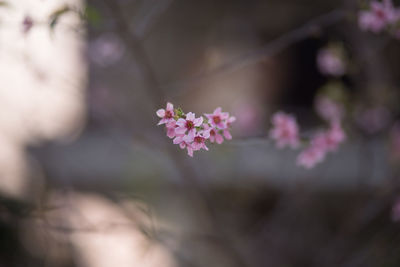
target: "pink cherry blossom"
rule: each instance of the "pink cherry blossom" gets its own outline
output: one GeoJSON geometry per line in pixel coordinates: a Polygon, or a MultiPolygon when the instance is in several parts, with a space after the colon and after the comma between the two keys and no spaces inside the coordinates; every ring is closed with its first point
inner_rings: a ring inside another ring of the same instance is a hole
{"type": "Polygon", "coordinates": [[[210,130],[204,130],[194,134],[192,138],[191,136],[191,141],[192,141],[191,145],[194,151],[196,151],[202,149],[207,150],[208,152],[208,148],[205,143],[205,142],[210,136],[210,130]]]}
{"type": "Polygon", "coordinates": [[[174,120],[172,121],[171,121],[167,123],[166,122],[166,127],[167,135],[169,138],[173,138],[177,135],[176,134],[175,130],[177,126],[176,124],[176,121],[174,120]]]}
{"type": "Polygon", "coordinates": [[[346,136],[339,122],[331,122],[331,127],[328,131],[317,134],[312,141],[311,141],[313,145],[319,147],[319,148],[324,150],[327,152],[331,152],[336,151],[339,145],[345,140],[346,136]]]}
{"type": "Polygon", "coordinates": [[[215,129],[211,129],[210,131],[210,135],[209,139],[211,143],[214,143],[215,142],[219,144],[222,144],[224,140],[223,136],[216,130],[215,129]]]}
{"type": "Polygon", "coordinates": [[[223,129],[223,134],[225,138],[225,139],[230,140],[232,139],[232,135],[231,134],[229,131],[230,130],[225,129],[224,131],[223,129]]]}
{"type": "Polygon", "coordinates": [[[339,121],[335,121],[331,123],[331,127],[326,134],[326,142],[327,150],[328,152],[335,151],[336,151],[338,146],[346,140],[346,135],[339,121]]]}
{"type": "Polygon", "coordinates": [[[336,151],[339,145],[345,140],[346,136],[343,130],[339,121],[332,122],[330,127],[327,131],[323,131],[319,132],[313,136],[308,147],[299,154],[297,158],[297,165],[302,166],[308,169],[313,168],[317,164],[323,161],[327,153],[336,151]]]}
{"type": "Polygon", "coordinates": [[[156,113],[158,117],[163,118],[159,121],[158,125],[160,125],[165,124],[170,122],[175,121],[174,116],[175,115],[174,112],[173,104],[172,104],[168,102],[166,106],[166,109],[158,109],[156,113]]]}
{"type": "Polygon", "coordinates": [[[210,133],[209,139],[211,143],[217,142],[215,143],[219,144],[222,144],[224,140],[223,136],[220,134],[221,130],[217,129],[214,128],[205,123],[204,122],[203,127],[205,130],[209,130],[209,135],[210,133]]]}
{"type": "Polygon", "coordinates": [[[273,127],[270,131],[270,137],[275,140],[278,148],[282,148],[288,146],[292,148],[296,148],[299,144],[299,138],[298,133],[299,131],[297,122],[294,116],[286,114],[282,112],[279,112],[273,115],[272,120],[273,127]]]}
{"type": "Polygon", "coordinates": [[[175,144],[179,144],[179,145],[181,149],[185,149],[186,147],[189,156],[193,157],[193,149],[191,144],[189,143],[191,142],[187,142],[185,137],[188,137],[184,135],[178,135],[180,136],[176,136],[173,140],[174,145],[175,144]]]}
{"type": "Polygon", "coordinates": [[[323,74],[328,75],[337,76],[341,76],[345,74],[346,68],[345,62],[343,60],[340,56],[338,52],[337,52],[333,49],[327,48],[326,48],[319,50],[319,51],[317,55],[317,63],[319,71],[323,74]]]}
{"type": "Polygon", "coordinates": [[[187,131],[188,133],[189,134],[193,133],[197,130],[196,129],[195,127],[199,127],[202,125],[203,121],[203,117],[196,118],[194,113],[191,112],[187,113],[187,114],[185,119],[181,118],[177,120],[177,124],[178,126],[175,131],[177,135],[178,134],[185,134],[187,131]]]}
{"type": "Polygon", "coordinates": [[[389,25],[395,23],[399,18],[399,12],[394,7],[391,0],[383,0],[382,2],[378,1],[371,1],[370,5],[370,9],[366,11],[361,11],[359,14],[359,25],[362,30],[366,31],[370,31],[376,33],[378,33],[385,29],[389,25]]]}
{"type": "Polygon", "coordinates": [[[229,113],[225,112],[222,112],[222,110],[219,106],[218,108],[216,108],[212,114],[205,114],[206,118],[208,119],[211,126],[216,127],[220,129],[224,129],[227,127],[226,122],[226,121],[229,117],[229,113]]]}
{"type": "Polygon", "coordinates": [[[232,116],[228,117],[228,118],[226,122],[227,127],[223,130],[223,134],[225,138],[225,139],[230,140],[232,139],[232,136],[230,132],[229,133],[229,129],[231,125],[235,120],[236,122],[236,117],[232,116]]]}
{"type": "Polygon", "coordinates": [[[319,96],[316,98],[315,105],[315,109],[319,116],[325,120],[328,121],[334,121],[341,120],[343,116],[344,112],[344,110],[343,106],[339,103],[325,96],[319,96]]]}
{"type": "Polygon", "coordinates": [[[183,141],[183,142],[180,143],[180,147],[181,149],[185,149],[186,147],[188,155],[191,157],[193,157],[193,153],[194,151],[192,145],[187,143],[183,141]]]}
{"type": "Polygon", "coordinates": [[[216,142],[217,144],[221,144],[224,140],[224,135],[226,139],[231,139],[232,137],[228,129],[236,119],[235,117],[231,116],[226,112],[222,112],[221,108],[216,108],[212,114],[204,114],[209,116],[207,121],[203,116],[196,118],[195,114],[191,112],[186,114],[179,108],[175,115],[172,103],[167,103],[166,109],[161,109],[156,112],[157,116],[161,118],[161,121],[157,125],[165,124],[165,128],[167,136],[172,139],[173,144],[177,144],[182,149],[186,149],[189,156],[192,157],[194,152],[202,149],[209,151],[206,143],[208,140],[212,143],[216,142]]]}
{"type": "Polygon", "coordinates": [[[305,167],[306,169],[310,169],[314,167],[317,164],[323,161],[325,157],[326,153],[326,152],[323,148],[318,146],[312,145],[301,152],[298,156],[296,160],[297,165],[305,167]]]}

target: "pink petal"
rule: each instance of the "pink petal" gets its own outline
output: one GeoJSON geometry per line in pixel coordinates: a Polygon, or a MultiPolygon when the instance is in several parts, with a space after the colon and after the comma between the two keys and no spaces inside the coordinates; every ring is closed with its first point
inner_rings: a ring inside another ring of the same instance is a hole
{"type": "Polygon", "coordinates": [[[215,135],[216,141],[218,144],[222,144],[224,140],[222,136],[219,134],[217,134],[215,135]]]}
{"type": "Polygon", "coordinates": [[[206,130],[202,132],[204,133],[202,134],[205,139],[209,139],[210,137],[210,130],[206,130]]]}
{"type": "Polygon", "coordinates": [[[173,111],[173,104],[172,104],[168,102],[167,105],[166,110],[173,111]]]}
{"type": "Polygon", "coordinates": [[[186,120],[181,118],[177,120],[176,124],[181,127],[185,127],[186,123],[186,120]]]}
{"type": "Polygon", "coordinates": [[[184,127],[179,127],[175,128],[175,133],[179,135],[185,134],[185,133],[187,129],[184,127]]]}
{"type": "Polygon", "coordinates": [[[201,125],[203,122],[203,117],[198,117],[200,118],[194,119],[194,125],[197,127],[201,126],[201,125]]]}
{"type": "Polygon", "coordinates": [[[215,141],[215,136],[211,135],[210,135],[209,139],[211,143],[214,143],[215,141]]]}
{"type": "Polygon", "coordinates": [[[179,136],[173,139],[173,144],[178,144],[182,143],[183,139],[183,138],[179,136]]]}
{"type": "Polygon", "coordinates": [[[220,107],[218,107],[214,110],[213,115],[220,115],[220,114],[222,110],[222,108],[220,107]]]}
{"type": "Polygon", "coordinates": [[[191,157],[193,157],[193,150],[189,145],[187,148],[188,155],[191,157]]]}
{"type": "Polygon", "coordinates": [[[186,116],[186,120],[188,120],[193,121],[195,118],[195,114],[191,112],[189,112],[186,116]]]}
{"type": "Polygon", "coordinates": [[[229,131],[228,130],[224,130],[223,133],[224,137],[229,140],[233,139],[232,138],[232,137],[229,131]]]}
{"type": "Polygon", "coordinates": [[[165,115],[165,110],[163,109],[159,109],[159,111],[158,109],[156,113],[158,117],[163,118],[165,115]]]}
{"type": "Polygon", "coordinates": [[[223,119],[224,120],[229,118],[229,113],[228,112],[225,112],[221,113],[220,117],[221,115],[221,119],[223,119]]]}
{"type": "Polygon", "coordinates": [[[236,117],[232,116],[228,119],[229,124],[230,123],[231,123],[235,121],[236,121],[236,117]]]}
{"type": "Polygon", "coordinates": [[[157,125],[161,125],[167,122],[169,120],[162,118],[164,119],[161,119],[157,125]]]}
{"type": "Polygon", "coordinates": [[[193,142],[194,138],[194,133],[190,132],[189,132],[187,136],[186,134],[183,138],[183,139],[186,143],[190,143],[193,142]]]}
{"type": "Polygon", "coordinates": [[[173,128],[168,128],[167,131],[167,136],[170,138],[174,138],[176,134],[175,131],[175,129],[173,128]]]}

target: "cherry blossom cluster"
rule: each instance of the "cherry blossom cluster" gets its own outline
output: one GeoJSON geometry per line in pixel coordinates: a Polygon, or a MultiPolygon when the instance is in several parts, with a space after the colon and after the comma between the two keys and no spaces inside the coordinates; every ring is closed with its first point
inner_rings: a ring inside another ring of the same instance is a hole
{"type": "Polygon", "coordinates": [[[317,164],[323,161],[329,152],[335,152],[340,144],[345,140],[346,136],[343,130],[339,121],[331,121],[329,129],[317,132],[311,139],[308,146],[298,155],[297,160],[297,164],[304,167],[308,169],[313,168],[317,164]]]}
{"type": "Polygon", "coordinates": [[[358,22],[361,29],[365,31],[370,31],[374,33],[379,33],[387,30],[397,38],[400,38],[400,31],[399,27],[400,15],[400,9],[395,7],[394,6],[391,0],[384,0],[380,1],[372,0],[369,5],[369,9],[359,12],[358,22]]]}
{"type": "Polygon", "coordinates": [[[207,141],[214,143],[221,144],[225,139],[230,140],[232,137],[229,131],[231,125],[237,118],[230,116],[228,112],[223,112],[220,107],[216,108],[213,113],[208,114],[204,114],[204,116],[196,117],[194,113],[190,112],[186,114],[180,109],[174,109],[173,104],[167,103],[166,108],[157,110],[156,114],[161,119],[157,125],[165,125],[166,133],[169,138],[173,139],[173,143],[179,145],[181,149],[186,149],[189,156],[193,157],[193,152],[203,149],[208,150],[206,143],[207,141]]]}
{"type": "Polygon", "coordinates": [[[272,120],[273,128],[271,129],[269,134],[271,139],[275,140],[277,147],[281,149],[287,146],[293,149],[297,148],[299,145],[299,127],[295,117],[289,114],[280,111],[276,113],[272,116],[272,120]]]}
{"type": "MultiPolygon", "coordinates": [[[[301,151],[296,160],[297,165],[301,166],[307,169],[313,168],[317,164],[323,161],[328,153],[336,151],[339,145],[345,140],[346,136],[341,126],[340,120],[335,117],[330,117],[332,118],[329,122],[329,129],[316,132],[310,139],[307,146],[301,151]]],[[[300,144],[299,127],[295,117],[292,115],[282,112],[278,112],[272,116],[272,123],[273,127],[270,131],[270,138],[274,140],[278,148],[283,148],[287,146],[293,149],[298,148],[300,144]]]]}

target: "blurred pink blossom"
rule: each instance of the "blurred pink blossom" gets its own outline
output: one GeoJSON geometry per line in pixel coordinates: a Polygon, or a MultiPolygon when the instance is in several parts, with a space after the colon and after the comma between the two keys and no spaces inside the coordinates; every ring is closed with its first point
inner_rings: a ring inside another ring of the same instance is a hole
{"type": "Polygon", "coordinates": [[[383,0],[382,2],[373,0],[375,1],[371,1],[369,10],[359,12],[359,25],[362,30],[366,31],[370,31],[376,33],[378,33],[385,29],[389,25],[395,23],[399,18],[399,10],[395,9],[391,0],[383,0]]]}
{"type": "Polygon", "coordinates": [[[237,114],[237,118],[238,120],[236,128],[241,134],[246,135],[250,135],[258,130],[261,124],[260,112],[255,107],[255,106],[250,103],[246,103],[239,106],[235,108],[235,114],[237,114]]]}
{"type": "Polygon", "coordinates": [[[172,104],[168,102],[165,109],[160,109],[156,111],[157,116],[161,118],[161,119],[158,124],[159,125],[170,123],[170,122],[175,121],[174,116],[174,109],[173,104],[172,104]]]}
{"type": "Polygon", "coordinates": [[[175,129],[177,127],[176,122],[177,121],[173,120],[169,122],[166,125],[167,136],[170,138],[174,138],[176,136],[175,129]]]}
{"type": "Polygon", "coordinates": [[[122,57],[125,52],[125,48],[123,44],[119,38],[115,34],[111,33],[105,33],[90,43],[89,48],[89,56],[91,61],[100,66],[105,67],[112,65],[119,61],[122,57]]]}
{"type": "Polygon", "coordinates": [[[294,116],[287,114],[283,112],[278,112],[273,115],[272,120],[273,128],[271,129],[269,134],[271,138],[275,140],[278,148],[283,148],[286,146],[293,148],[297,148],[299,144],[299,128],[296,120],[294,116]]]}
{"type": "Polygon", "coordinates": [[[332,48],[322,48],[324,49],[320,49],[317,55],[317,65],[319,70],[322,74],[336,76],[340,76],[345,74],[346,69],[346,65],[339,52],[332,48]]]}
{"type": "Polygon", "coordinates": [[[337,121],[331,122],[330,128],[326,131],[320,132],[313,136],[308,147],[299,154],[296,161],[297,165],[302,166],[308,169],[313,168],[317,164],[323,161],[327,153],[336,151],[338,147],[346,138],[346,136],[343,130],[341,124],[337,121]]]}
{"type": "Polygon", "coordinates": [[[331,152],[336,151],[338,147],[346,138],[346,136],[339,122],[332,122],[330,127],[327,131],[316,134],[314,137],[311,141],[312,146],[314,146],[318,147],[326,152],[331,152]]]}
{"type": "Polygon", "coordinates": [[[231,115],[230,117],[228,113],[228,117],[226,120],[226,126],[223,130],[223,134],[224,136],[227,140],[231,140],[232,138],[232,136],[229,131],[230,128],[232,123],[236,121],[236,117],[232,116],[231,115]]]}
{"type": "Polygon", "coordinates": [[[210,134],[210,142],[212,143],[217,142],[215,143],[222,144],[224,140],[224,139],[222,135],[218,133],[219,132],[213,129],[211,129],[210,134]]]}
{"type": "Polygon", "coordinates": [[[342,119],[344,112],[344,110],[343,105],[327,97],[323,96],[319,96],[318,98],[317,96],[315,103],[315,107],[316,111],[320,117],[327,121],[337,121],[342,119]]]}
{"type": "Polygon", "coordinates": [[[379,107],[369,108],[370,109],[360,110],[356,111],[355,116],[355,120],[357,125],[364,131],[369,134],[374,134],[378,132],[387,127],[391,119],[391,113],[386,107],[380,106],[379,107]]]}
{"type": "Polygon", "coordinates": [[[298,156],[296,162],[298,166],[302,166],[307,169],[311,169],[312,168],[317,164],[323,161],[325,157],[326,152],[323,148],[316,146],[310,146],[301,152],[298,156]]]}
{"type": "Polygon", "coordinates": [[[216,129],[212,127],[205,123],[204,122],[203,127],[204,129],[209,130],[209,135],[210,133],[209,139],[211,143],[217,142],[215,143],[219,144],[222,144],[224,140],[223,136],[221,134],[221,130],[216,129]]]}

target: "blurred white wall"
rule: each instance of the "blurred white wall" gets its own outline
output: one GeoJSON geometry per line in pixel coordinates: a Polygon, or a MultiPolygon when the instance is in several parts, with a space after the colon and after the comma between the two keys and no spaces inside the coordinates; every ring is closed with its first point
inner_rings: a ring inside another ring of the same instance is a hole
{"type": "Polygon", "coordinates": [[[0,114],[0,144],[2,144],[0,151],[0,191],[9,195],[21,197],[29,193],[30,188],[26,188],[29,169],[24,149],[27,144],[40,142],[42,140],[52,140],[72,137],[77,135],[82,127],[84,119],[84,89],[86,85],[87,73],[87,67],[85,57],[85,42],[84,29],[78,16],[72,12],[68,12],[60,17],[54,31],[50,30],[49,24],[51,15],[67,5],[82,10],[83,0],[7,0],[7,5],[0,7],[0,104],[2,108],[0,114]],[[32,21],[32,27],[28,26],[32,21]]]}

